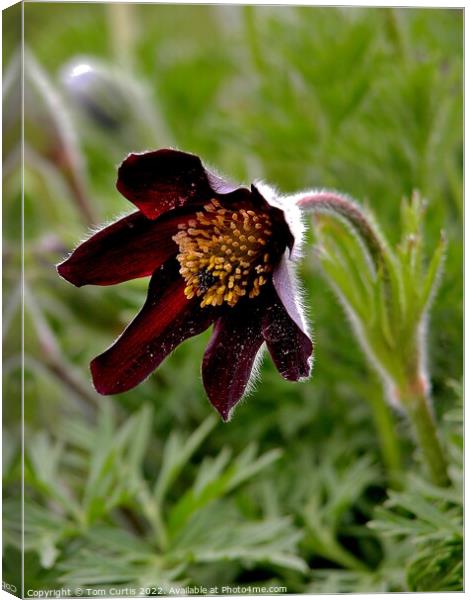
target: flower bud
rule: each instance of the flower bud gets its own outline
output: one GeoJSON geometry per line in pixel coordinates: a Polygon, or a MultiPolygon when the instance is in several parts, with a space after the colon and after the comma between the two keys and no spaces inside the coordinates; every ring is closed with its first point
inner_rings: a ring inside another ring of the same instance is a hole
{"type": "Polygon", "coordinates": [[[93,61],[85,59],[75,59],[64,67],[61,79],[68,96],[81,113],[95,126],[108,132],[121,131],[129,119],[131,107],[116,78],[110,69],[93,61]]]}
{"type": "Polygon", "coordinates": [[[61,75],[62,85],[68,98],[78,114],[88,127],[88,133],[100,134],[108,142],[111,137],[133,148],[145,148],[150,143],[154,146],[157,135],[154,125],[155,117],[141,85],[120,69],[88,57],[77,57],[63,67],[61,75]]]}

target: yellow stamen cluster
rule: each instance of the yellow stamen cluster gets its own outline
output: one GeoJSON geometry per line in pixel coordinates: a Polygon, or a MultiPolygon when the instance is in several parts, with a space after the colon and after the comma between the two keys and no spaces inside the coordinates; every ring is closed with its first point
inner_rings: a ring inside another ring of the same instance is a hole
{"type": "Polygon", "coordinates": [[[180,264],[180,272],[186,282],[185,295],[189,299],[195,296],[202,297],[201,306],[219,306],[225,302],[232,307],[246,294],[250,299],[258,296],[261,288],[267,281],[265,275],[272,270],[267,244],[272,233],[272,223],[267,213],[243,208],[233,210],[222,207],[218,200],[213,199],[187,223],[179,225],[180,231],[172,238],[179,246],[178,260],[180,264]]]}

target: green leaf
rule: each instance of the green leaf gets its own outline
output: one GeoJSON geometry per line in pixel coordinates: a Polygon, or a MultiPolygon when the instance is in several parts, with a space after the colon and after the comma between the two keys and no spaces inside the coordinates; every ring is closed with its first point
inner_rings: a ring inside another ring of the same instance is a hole
{"type": "Polygon", "coordinates": [[[182,442],[179,435],[175,432],[171,434],[164,448],[161,468],[154,488],[154,496],[157,503],[161,503],[168,489],[194,453],[217,423],[216,417],[211,415],[193,432],[186,442],[182,442]]]}
{"type": "Polygon", "coordinates": [[[206,459],[201,467],[202,473],[196,480],[194,484],[169,511],[168,518],[168,525],[172,537],[183,527],[193,514],[208,504],[232,491],[243,483],[251,479],[273,462],[279,458],[280,454],[279,450],[272,450],[256,459],[256,445],[250,445],[237,457],[229,463],[230,452],[223,449],[215,459],[206,459]]]}

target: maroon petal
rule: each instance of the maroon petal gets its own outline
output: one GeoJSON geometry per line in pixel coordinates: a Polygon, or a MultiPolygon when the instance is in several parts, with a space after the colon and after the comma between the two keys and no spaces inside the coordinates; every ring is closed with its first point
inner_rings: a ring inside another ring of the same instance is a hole
{"type": "Polygon", "coordinates": [[[273,288],[270,293],[271,297],[267,303],[262,319],[262,333],[272,358],[280,374],[287,380],[296,381],[309,376],[311,369],[313,344],[309,337],[290,316],[273,288]]]}
{"type": "Polygon", "coordinates": [[[286,251],[275,269],[273,273],[273,282],[275,290],[279,298],[290,317],[305,334],[306,332],[305,320],[301,311],[298,301],[299,292],[295,274],[290,267],[290,262],[288,256],[288,251],[286,251]]]}
{"type": "Polygon", "coordinates": [[[95,387],[98,392],[106,395],[124,392],[136,386],[155,370],[168,354],[186,339],[204,331],[215,319],[214,311],[200,308],[197,300],[188,300],[184,294],[185,283],[178,272],[179,265],[176,260],[171,260],[154,273],[150,285],[147,299],[141,311],[114,344],[106,351],[91,362],[91,370],[95,387]]]}
{"type": "Polygon", "coordinates": [[[140,209],[147,218],[153,219],[170,210],[184,206],[189,203],[205,203],[218,194],[227,194],[236,190],[237,186],[232,185],[206,170],[203,166],[200,159],[195,155],[170,149],[161,150],[139,154],[130,154],[123,162],[119,168],[118,174],[117,189],[140,209]]]}
{"type": "Polygon", "coordinates": [[[138,211],[119,220],[95,234],[77,247],[70,257],[57,267],[59,274],[68,281],[79,287],[87,284],[104,285],[112,285],[135,278],[151,275],[159,266],[176,253],[178,248],[172,238],[178,230],[178,224],[189,219],[188,215],[177,214],[165,215],[156,221],[151,221],[138,211]]]}
{"type": "Polygon", "coordinates": [[[204,386],[210,401],[225,421],[229,420],[232,409],[239,401],[245,392],[252,370],[254,361],[263,341],[260,316],[255,307],[246,306],[243,308],[235,307],[217,321],[210,341],[205,353],[202,366],[202,375],[204,386]]]}

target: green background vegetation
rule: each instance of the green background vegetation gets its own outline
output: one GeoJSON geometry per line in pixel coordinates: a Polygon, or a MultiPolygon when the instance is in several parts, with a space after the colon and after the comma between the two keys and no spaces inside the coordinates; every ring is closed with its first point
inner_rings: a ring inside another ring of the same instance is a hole
{"type": "MultiPolygon", "coordinates": [[[[25,5],[25,39],[33,68],[26,84],[25,224],[26,300],[25,399],[27,588],[187,584],[204,585],[282,585],[291,593],[462,589],[461,462],[462,290],[462,10],[74,4],[41,3],[25,5]],[[107,288],[75,288],[58,278],[54,266],[86,235],[88,229],[73,192],[74,177],[84,184],[96,226],[132,208],[115,189],[116,167],[128,152],[169,145],[195,153],[237,182],[263,178],[286,193],[314,187],[341,189],[371,207],[390,241],[399,240],[400,199],[418,189],[428,202],[425,236],[431,249],[444,228],[449,242],[445,271],[430,315],[429,360],[437,420],[451,463],[452,486],[442,491],[428,483],[416,455],[406,421],[394,412],[404,467],[400,489],[390,490],[374,415],[382,396],[381,384],[366,363],[339,304],[321,273],[311,238],[301,268],[306,304],[315,335],[315,369],[309,383],[284,382],[266,356],[255,388],[227,425],[219,421],[204,395],[198,369],[210,332],[184,343],[144,384],[125,394],[104,399],[93,392],[87,363],[107,347],[144,303],[147,281],[141,280],[107,288]],[[80,108],[64,83],[64,66],[78,58],[89,65],[99,63],[104,83],[97,85],[95,99],[108,124],[80,108]],[[72,174],[57,152],[64,132],[74,133],[72,174]]],[[[20,463],[18,426],[20,399],[18,248],[19,191],[13,149],[9,188],[4,201],[6,346],[4,397],[7,431],[5,481],[6,556],[4,580],[18,582],[20,463]]],[[[12,28],[6,27],[6,49],[14,43],[12,28]]]]}

